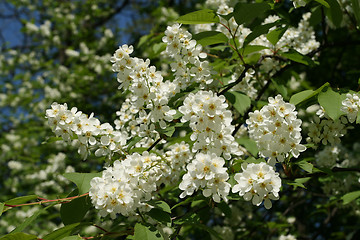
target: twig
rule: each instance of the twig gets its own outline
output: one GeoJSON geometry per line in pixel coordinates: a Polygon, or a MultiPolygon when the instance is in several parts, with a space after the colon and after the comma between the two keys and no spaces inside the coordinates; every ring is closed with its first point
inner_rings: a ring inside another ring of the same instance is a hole
{"type": "Polygon", "coordinates": [[[179,235],[181,229],[183,225],[181,225],[183,224],[179,225],[175,232],[173,234],[172,238],[170,239],[175,240],[176,240],[178,235],[179,235]]]}
{"type": "Polygon", "coordinates": [[[161,137],[155,141],[147,150],[148,152],[152,150],[162,139],[161,137]]]}
{"type": "MultiPolygon", "coordinates": [[[[318,172],[311,174],[311,173],[303,175],[299,175],[290,177],[282,178],[285,180],[293,180],[297,178],[314,177],[326,176],[328,174],[325,172],[318,172]]],[[[331,169],[331,172],[335,173],[342,172],[360,172],[360,168],[343,168],[335,167],[331,169]]]]}
{"type": "Polygon", "coordinates": [[[95,224],[92,225],[99,229],[107,233],[110,232],[101,227],[95,224]]]}
{"type": "Polygon", "coordinates": [[[30,203],[19,204],[17,205],[4,204],[4,206],[11,207],[11,208],[25,206],[36,205],[40,205],[45,203],[56,202],[61,203],[65,203],[80,197],[86,196],[90,193],[86,193],[78,196],[76,196],[65,198],[51,200],[42,198],[38,198],[40,199],[44,199],[42,201],[30,203]]]}
{"type": "Polygon", "coordinates": [[[219,95],[223,95],[224,94],[229,90],[236,85],[241,82],[246,75],[246,73],[251,67],[250,65],[246,65],[245,68],[241,74],[236,81],[228,85],[226,88],[221,91],[220,91],[219,95]]]}

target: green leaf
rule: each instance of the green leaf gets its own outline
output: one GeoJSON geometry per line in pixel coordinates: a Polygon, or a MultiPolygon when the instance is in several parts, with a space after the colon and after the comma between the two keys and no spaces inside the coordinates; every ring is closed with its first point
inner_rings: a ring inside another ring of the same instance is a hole
{"type": "Polygon", "coordinates": [[[226,217],[230,219],[232,216],[232,211],[228,204],[223,201],[219,203],[216,206],[224,213],[226,217]]]}
{"type": "Polygon", "coordinates": [[[22,232],[20,231],[22,231],[32,223],[39,215],[44,214],[47,210],[48,208],[52,207],[58,203],[54,203],[44,208],[42,208],[37,211],[31,216],[25,219],[25,221],[13,230],[12,233],[22,232]]]}
{"type": "Polygon", "coordinates": [[[155,130],[161,134],[163,134],[169,137],[171,137],[175,131],[175,127],[173,126],[169,127],[167,127],[164,129],[158,128],[155,130]]]}
{"type": "Polygon", "coordinates": [[[245,147],[247,151],[249,151],[253,156],[257,156],[258,152],[259,152],[256,142],[249,138],[248,138],[242,137],[244,138],[239,138],[235,140],[241,145],[245,147]]]}
{"type": "Polygon", "coordinates": [[[4,208],[5,203],[0,203],[0,217],[2,215],[4,208]]]}
{"type": "Polygon", "coordinates": [[[319,93],[321,92],[324,87],[329,86],[329,84],[328,82],[326,83],[316,90],[307,90],[294,94],[290,99],[290,103],[296,105],[297,105],[315,96],[319,93]]]}
{"type": "Polygon", "coordinates": [[[324,0],[314,0],[327,8],[330,8],[330,5],[324,0]]]}
{"type": "Polygon", "coordinates": [[[180,206],[188,204],[190,202],[192,202],[198,199],[203,199],[203,197],[201,196],[194,196],[196,197],[191,197],[187,198],[179,203],[173,206],[171,209],[174,209],[180,206]]]}
{"type": "Polygon", "coordinates": [[[198,199],[200,200],[195,200],[191,202],[190,208],[192,208],[192,209],[204,207],[206,205],[207,205],[208,200],[202,199],[198,199]]]}
{"type": "Polygon", "coordinates": [[[283,85],[278,83],[280,81],[276,81],[276,79],[272,78],[271,79],[271,80],[274,86],[279,93],[284,97],[286,97],[288,93],[287,88],[287,87],[283,85]]]}
{"type": "Polygon", "coordinates": [[[128,146],[127,148],[127,152],[128,151],[138,142],[144,138],[137,136],[136,136],[132,138],[129,142],[127,146],[128,146]]]}
{"type": "Polygon", "coordinates": [[[345,205],[360,197],[360,191],[356,191],[348,193],[341,197],[342,201],[343,199],[343,204],[345,205]]]}
{"type": "Polygon", "coordinates": [[[295,182],[298,183],[302,184],[305,183],[311,179],[311,177],[306,177],[304,178],[299,178],[295,179],[295,182]]]}
{"type": "Polygon", "coordinates": [[[46,140],[41,143],[41,144],[45,144],[52,143],[58,141],[63,141],[63,138],[61,137],[50,137],[46,139],[46,140]]]}
{"type": "MultiPolygon", "coordinates": [[[[80,198],[77,198],[69,202],[65,203],[62,204],[60,210],[61,219],[65,226],[66,225],[67,225],[79,222],[83,219],[85,215],[92,206],[90,199],[88,196],[84,196],[80,198]]],[[[75,190],[71,192],[68,196],[68,197],[72,197],[78,195],[78,189],[75,189],[75,190]]]]}
{"type": "Polygon", "coordinates": [[[327,0],[327,1],[330,6],[330,8],[326,9],[326,14],[327,16],[330,20],[336,27],[340,27],[343,17],[343,13],[339,4],[337,0],[327,0]]]}
{"type": "Polygon", "coordinates": [[[262,54],[258,53],[255,53],[251,54],[246,56],[248,57],[244,57],[244,60],[247,64],[252,65],[257,64],[257,63],[259,60],[262,54]]]}
{"type": "Polygon", "coordinates": [[[356,120],[356,124],[359,124],[360,122],[360,111],[358,111],[356,120]]]}
{"type": "Polygon", "coordinates": [[[165,212],[170,213],[171,213],[171,210],[169,206],[166,202],[162,201],[157,201],[151,200],[153,201],[146,202],[150,205],[156,208],[160,209],[165,212]]]}
{"type": "Polygon", "coordinates": [[[357,27],[359,31],[360,29],[360,1],[358,0],[351,0],[353,12],[355,16],[355,18],[357,22],[357,27]]]}
{"type": "Polygon", "coordinates": [[[75,236],[68,236],[61,239],[62,240],[80,240],[84,239],[77,235],[75,236]]]}
{"type": "Polygon", "coordinates": [[[201,32],[193,36],[193,40],[194,39],[198,42],[196,43],[203,45],[201,46],[206,46],[220,43],[224,43],[228,42],[228,39],[226,35],[220,32],[214,31],[204,31],[206,32],[201,32]]]}
{"type": "Polygon", "coordinates": [[[230,92],[226,92],[224,95],[228,101],[229,100],[232,103],[235,109],[243,116],[246,111],[251,105],[251,100],[247,95],[234,91],[228,91],[230,92]]]}
{"type": "Polygon", "coordinates": [[[246,159],[245,162],[249,164],[250,163],[258,164],[262,162],[266,162],[264,158],[258,158],[250,157],[246,159]]]}
{"type": "Polygon", "coordinates": [[[182,113],[177,110],[176,109],[176,113],[177,114],[173,115],[173,119],[179,119],[184,115],[182,113]]]}
{"type": "Polygon", "coordinates": [[[153,50],[155,55],[158,55],[159,54],[166,49],[167,44],[165,43],[160,42],[162,43],[157,43],[153,45],[153,50]]]}
{"type": "Polygon", "coordinates": [[[305,185],[303,184],[306,182],[311,179],[309,178],[311,177],[307,177],[305,178],[298,178],[294,180],[296,181],[292,182],[288,182],[287,184],[289,185],[293,185],[294,187],[295,190],[296,188],[299,187],[306,189],[305,185]]]}
{"type": "Polygon", "coordinates": [[[68,225],[64,227],[60,228],[49,234],[44,237],[43,236],[43,240],[56,240],[61,239],[65,237],[67,237],[80,227],[81,226],[86,224],[77,223],[73,223],[75,224],[68,225]]]}
{"type": "Polygon", "coordinates": [[[31,235],[24,233],[22,233],[18,232],[20,233],[11,233],[1,237],[0,240],[31,240],[38,239],[37,236],[33,235],[31,235]]]}
{"type": "Polygon", "coordinates": [[[75,172],[71,173],[65,173],[63,176],[77,185],[79,192],[80,195],[84,194],[88,192],[90,188],[90,181],[95,177],[101,177],[102,173],[78,173],[75,172]]]}
{"type": "Polygon", "coordinates": [[[342,103],[343,98],[339,93],[335,92],[329,87],[326,92],[320,92],[318,96],[318,100],[319,104],[323,107],[325,111],[332,120],[337,120],[340,116],[344,114],[345,113],[340,110],[341,109],[342,103]]]}
{"type": "Polygon", "coordinates": [[[147,212],[146,214],[155,220],[166,225],[169,223],[171,224],[171,218],[169,213],[165,212],[160,209],[156,208],[154,208],[147,212]]]}
{"type": "Polygon", "coordinates": [[[151,226],[145,226],[139,223],[136,223],[134,230],[134,239],[137,240],[152,240],[163,239],[163,238],[160,233],[155,227],[151,226]]]}
{"type": "Polygon", "coordinates": [[[26,196],[23,196],[15,198],[5,201],[5,204],[12,205],[16,205],[26,203],[30,201],[38,198],[38,196],[36,195],[30,195],[26,196]]]}
{"type": "Polygon", "coordinates": [[[140,153],[138,154],[142,154],[145,150],[146,152],[148,148],[144,147],[140,147],[138,148],[134,148],[132,149],[127,153],[131,154],[135,152],[140,153]]]}
{"type": "Polygon", "coordinates": [[[307,172],[310,173],[314,172],[313,171],[313,164],[310,163],[306,161],[302,161],[295,163],[301,168],[307,172]]]}
{"type": "Polygon", "coordinates": [[[304,91],[294,94],[290,99],[290,103],[296,105],[316,95],[315,93],[314,95],[315,91],[311,90],[304,90],[304,91]]]}
{"type": "Polygon", "coordinates": [[[137,48],[139,48],[144,44],[148,42],[152,36],[151,34],[147,34],[149,35],[145,35],[141,37],[138,43],[137,48]]]}
{"type": "Polygon", "coordinates": [[[205,9],[201,10],[189,13],[178,18],[177,21],[178,23],[187,24],[198,24],[213,23],[217,23],[219,22],[219,18],[213,10],[208,9],[205,9]]]}
{"type": "Polygon", "coordinates": [[[200,217],[195,213],[190,213],[192,212],[185,214],[184,216],[180,218],[175,220],[174,223],[174,224],[178,225],[187,224],[192,224],[199,223],[200,221],[200,217]]]}
{"type": "Polygon", "coordinates": [[[282,21],[283,20],[279,20],[275,22],[262,25],[259,25],[254,28],[250,34],[246,37],[244,42],[243,47],[247,46],[249,43],[259,36],[264,34],[268,33],[269,29],[281,23],[282,21]]]}
{"type": "Polygon", "coordinates": [[[322,6],[318,6],[312,9],[312,13],[310,18],[309,21],[310,25],[314,27],[318,25],[322,20],[322,8],[323,10],[322,6]]]}
{"type": "Polygon", "coordinates": [[[230,13],[226,15],[223,15],[219,14],[219,16],[220,16],[226,20],[229,21],[233,16],[233,12],[230,13]]]}
{"type": "Polygon", "coordinates": [[[237,3],[234,9],[234,17],[236,21],[239,25],[252,22],[254,19],[260,16],[266,11],[270,9],[270,7],[267,3],[264,2],[260,3],[237,3]]]}
{"type": "Polygon", "coordinates": [[[334,174],[330,168],[319,167],[317,168],[316,169],[329,175],[333,175],[334,174]]]}
{"type": "Polygon", "coordinates": [[[260,51],[264,49],[268,49],[268,47],[259,45],[247,45],[244,49],[243,47],[242,54],[242,55],[246,55],[250,54],[254,52],[260,51]]]}
{"type": "Polygon", "coordinates": [[[280,27],[273,30],[266,35],[266,38],[275,46],[276,44],[281,38],[286,31],[288,27],[286,26],[284,27],[280,27]]]}
{"type": "MultiPolygon", "coordinates": [[[[240,172],[241,170],[241,166],[244,161],[245,160],[239,159],[237,160],[235,160],[232,165],[231,168],[233,169],[230,171],[235,172],[240,172]]],[[[233,182],[234,184],[232,184],[232,183],[233,179],[235,181],[234,179],[230,177],[229,181],[227,181],[231,184],[233,185],[232,186],[236,184],[237,183],[233,182]]]]}
{"type": "Polygon", "coordinates": [[[278,53],[279,55],[284,57],[292,61],[300,63],[308,66],[312,66],[315,65],[315,64],[312,59],[307,56],[303,55],[295,50],[290,48],[288,52],[284,52],[280,51],[278,53]]]}
{"type": "Polygon", "coordinates": [[[5,203],[0,203],[0,216],[1,216],[4,210],[5,203]]]}

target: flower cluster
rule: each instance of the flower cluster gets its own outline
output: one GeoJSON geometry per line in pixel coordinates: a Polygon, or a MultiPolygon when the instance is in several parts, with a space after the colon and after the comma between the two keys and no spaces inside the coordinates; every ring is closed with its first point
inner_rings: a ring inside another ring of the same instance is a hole
{"type": "Polygon", "coordinates": [[[183,198],[188,195],[192,195],[195,191],[202,187],[203,191],[203,195],[206,197],[212,196],[213,200],[216,202],[220,202],[222,197],[227,202],[227,196],[230,190],[230,184],[226,182],[229,178],[226,167],[224,167],[225,161],[220,157],[213,153],[206,153],[208,154],[198,153],[193,161],[187,165],[188,172],[184,175],[179,187],[183,192],[181,193],[180,198],[183,198]]]}
{"type": "Polygon", "coordinates": [[[165,178],[167,183],[175,183],[180,179],[180,175],[182,171],[186,169],[185,167],[188,162],[193,158],[192,153],[191,153],[189,144],[188,144],[183,141],[180,143],[176,143],[170,146],[168,151],[166,151],[165,155],[165,159],[169,162],[168,166],[172,170],[168,171],[168,175],[162,177],[165,178]]]}
{"type": "Polygon", "coordinates": [[[185,98],[183,105],[178,109],[183,115],[180,122],[186,122],[190,121],[190,126],[193,132],[190,138],[195,142],[192,148],[193,153],[200,150],[204,153],[214,153],[218,156],[222,156],[229,161],[231,154],[239,155],[243,154],[239,149],[238,145],[233,136],[231,135],[235,127],[231,125],[232,117],[232,112],[226,109],[228,106],[223,95],[217,96],[211,91],[200,91],[195,94],[191,93],[185,98]]]}
{"type": "Polygon", "coordinates": [[[248,125],[249,133],[250,137],[256,142],[259,149],[259,152],[262,157],[268,158],[269,164],[274,165],[277,161],[282,162],[290,153],[297,158],[301,152],[305,151],[306,147],[300,143],[301,139],[301,120],[297,118],[297,114],[294,104],[286,103],[279,94],[275,98],[269,97],[269,104],[264,106],[259,112],[259,110],[249,113],[249,119],[245,120],[248,125]]]}
{"type": "MultiPolygon", "coordinates": [[[[129,90],[131,93],[129,97],[131,105],[135,108],[140,109],[139,112],[153,123],[159,123],[161,128],[166,128],[166,124],[165,121],[173,121],[173,116],[176,112],[167,105],[170,97],[174,96],[180,90],[175,83],[168,81],[163,82],[163,78],[160,72],[156,70],[156,66],[150,66],[150,59],[145,60],[134,57],[130,57],[130,55],[133,51],[133,46],[123,45],[116,51],[111,59],[113,64],[112,68],[114,72],[118,72],[117,79],[121,84],[119,87],[120,89],[129,90]],[[149,109],[150,113],[146,112],[144,108],[149,109]]],[[[149,120],[146,124],[147,125],[151,124],[149,120]]]]}
{"type": "Polygon", "coordinates": [[[136,143],[135,147],[150,147],[154,143],[155,139],[159,139],[159,133],[155,130],[155,126],[150,120],[150,115],[131,104],[131,101],[128,97],[123,103],[120,110],[115,113],[119,117],[114,121],[115,125],[115,129],[122,131],[126,131],[131,138],[138,136],[143,137],[140,141],[136,143]]]}
{"type": "Polygon", "coordinates": [[[234,193],[239,192],[239,195],[244,197],[245,200],[248,201],[252,200],[253,205],[259,206],[264,200],[264,205],[266,209],[270,209],[272,206],[270,199],[275,200],[279,198],[278,192],[280,191],[281,183],[281,179],[279,176],[279,174],[274,171],[273,167],[263,162],[262,162],[258,164],[253,163],[247,164],[242,165],[243,173],[235,173],[234,179],[236,180],[237,184],[233,186],[232,191],[234,193]]]}
{"type": "MultiPolygon", "coordinates": [[[[321,44],[315,40],[315,33],[309,21],[311,16],[310,12],[303,14],[303,17],[299,23],[297,28],[293,27],[289,27],[285,32],[278,42],[274,45],[267,39],[266,35],[262,35],[250,43],[254,45],[260,45],[268,48],[260,51],[264,56],[269,56],[273,55],[274,51],[280,50],[284,52],[294,49],[302,54],[307,54],[317,49],[321,44]]],[[[260,69],[265,72],[272,73],[280,69],[280,61],[274,58],[264,58],[261,63],[260,69]]],[[[263,24],[273,23],[281,19],[280,17],[273,15],[268,17],[264,20],[263,24]]],[[[273,31],[277,27],[272,27],[269,32],[273,31]]]]}
{"type": "Polygon", "coordinates": [[[337,145],[325,146],[323,150],[319,151],[315,156],[317,165],[320,167],[324,167],[328,168],[337,167],[344,168],[355,167],[358,165],[359,153],[359,148],[360,144],[357,142],[353,144],[352,149],[349,149],[340,144],[337,145]]]}
{"type": "Polygon", "coordinates": [[[342,104],[341,111],[345,112],[350,123],[353,123],[356,119],[359,110],[360,104],[360,100],[359,95],[355,93],[353,94],[348,93],[347,95],[346,93],[346,99],[342,101],[342,104]]]}
{"type": "MultiPolygon", "coordinates": [[[[267,40],[266,34],[260,36],[251,42],[252,45],[260,45],[269,48],[260,51],[261,54],[269,56],[273,55],[273,51],[281,49],[281,51],[287,52],[291,48],[303,54],[307,54],[317,49],[321,44],[315,40],[315,33],[310,23],[311,12],[307,13],[303,14],[302,18],[297,27],[291,27],[287,29],[275,46],[267,40]]],[[[233,17],[228,20],[220,17],[221,24],[216,24],[216,31],[220,31],[230,38],[234,36],[238,41],[241,48],[246,38],[252,31],[242,25],[238,25],[233,17]]],[[[233,7],[230,6],[231,2],[229,1],[206,1],[205,5],[210,8],[215,9],[219,15],[226,15],[233,12],[233,7]]],[[[261,62],[260,69],[266,72],[271,72],[280,68],[279,61],[273,58],[264,58],[261,62]]],[[[195,32],[210,31],[213,25],[214,24],[200,24],[195,26],[195,32]]],[[[268,17],[264,20],[263,25],[275,22],[281,18],[277,16],[273,15],[268,17]]],[[[302,0],[294,0],[294,5],[299,6],[303,6],[305,2],[302,0]]],[[[273,27],[268,31],[270,32],[277,27],[273,27]]]]}
{"type": "MultiPolygon", "coordinates": [[[[296,237],[293,235],[289,234],[287,235],[281,235],[279,236],[279,240],[296,240],[296,237]]],[[[301,1],[303,0],[299,0],[301,1]]],[[[295,5],[295,2],[294,3],[295,5]]]]}
{"type": "MultiPolygon", "coordinates": [[[[293,27],[288,28],[280,39],[275,46],[269,42],[265,35],[263,35],[253,41],[252,44],[256,45],[260,45],[269,47],[270,49],[264,49],[263,52],[266,54],[272,54],[271,49],[273,48],[280,49],[285,52],[292,48],[301,53],[302,54],[307,54],[316,49],[320,46],[320,43],[316,41],[315,37],[315,33],[309,21],[311,16],[310,12],[303,14],[302,18],[299,23],[297,28],[293,27]]],[[[264,20],[264,24],[271,23],[281,19],[276,15],[274,16],[270,16],[264,20]]],[[[270,31],[275,30],[275,26],[269,30],[270,31]]]]}
{"type": "Polygon", "coordinates": [[[202,45],[197,44],[196,40],[192,39],[192,35],[187,31],[181,28],[181,24],[174,24],[173,26],[168,26],[162,41],[167,44],[166,51],[167,55],[173,58],[174,62],[170,64],[172,71],[174,72],[175,78],[173,81],[175,83],[182,89],[184,89],[194,82],[203,84],[201,85],[209,84],[212,82],[212,78],[210,76],[211,70],[209,66],[209,62],[199,60],[202,58],[206,58],[206,54],[202,52],[202,45]]]}
{"type": "Polygon", "coordinates": [[[340,149],[336,146],[326,146],[323,150],[319,152],[315,155],[316,159],[316,162],[318,166],[323,167],[332,168],[336,163],[339,158],[338,156],[340,151],[340,149]]]}
{"type": "Polygon", "coordinates": [[[91,187],[89,191],[89,195],[95,208],[100,210],[99,214],[104,217],[110,214],[111,218],[115,218],[117,214],[121,214],[124,216],[135,215],[138,210],[143,211],[147,211],[151,208],[146,202],[152,199],[152,194],[157,188],[157,184],[162,174],[161,167],[161,158],[152,153],[150,154],[146,151],[141,154],[135,153],[129,155],[122,161],[116,160],[112,166],[103,171],[102,176],[93,178],[90,183],[91,187]]]}
{"type": "Polygon", "coordinates": [[[329,143],[332,145],[338,144],[341,142],[340,138],[344,136],[347,132],[348,127],[346,127],[347,121],[346,117],[343,116],[336,120],[332,120],[325,112],[322,107],[315,113],[319,116],[315,116],[312,122],[310,123],[308,131],[308,136],[307,140],[308,142],[317,144],[321,142],[323,145],[327,145],[329,143]]]}
{"type": "Polygon", "coordinates": [[[57,136],[61,136],[65,141],[69,143],[72,141],[72,137],[76,136],[78,140],[79,148],[78,152],[85,160],[91,148],[95,149],[95,156],[106,156],[111,157],[114,152],[121,152],[126,143],[127,138],[128,138],[126,133],[115,130],[113,128],[109,123],[105,123],[101,124],[99,120],[92,115],[88,116],[80,111],[79,112],[75,106],[69,111],[66,103],[62,105],[55,102],[51,105],[51,109],[46,109],[46,118],[48,118],[48,122],[53,131],[57,136]]]}

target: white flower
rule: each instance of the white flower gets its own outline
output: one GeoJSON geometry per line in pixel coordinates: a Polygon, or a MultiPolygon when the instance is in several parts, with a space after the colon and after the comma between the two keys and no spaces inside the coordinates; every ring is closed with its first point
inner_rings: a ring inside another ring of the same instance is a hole
{"type": "Polygon", "coordinates": [[[8,162],[8,167],[13,170],[21,170],[23,166],[20,162],[12,160],[8,162]]]}
{"type": "Polygon", "coordinates": [[[269,104],[264,106],[260,111],[256,109],[253,113],[249,113],[249,119],[245,120],[248,126],[250,138],[252,138],[257,144],[261,156],[269,159],[267,161],[273,165],[278,161],[281,162],[291,153],[296,159],[300,154],[300,152],[306,151],[306,147],[300,143],[301,139],[301,120],[297,118],[297,113],[294,105],[283,101],[281,95],[277,95],[275,98],[269,97],[269,104]]]}
{"type": "Polygon", "coordinates": [[[245,200],[248,201],[252,200],[253,204],[258,206],[264,201],[264,206],[268,209],[272,207],[270,199],[277,200],[279,196],[278,193],[280,190],[281,184],[281,180],[278,173],[274,171],[273,167],[263,162],[257,164],[252,163],[242,165],[243,173],[236,173],[234,177],[237,183],[233,186],[232,191],[234,193],[239,192],[239,195],[244,197],[245,200]]]}
{"type": "Polygon", "coordinates": [[[315,155],[316,161],[316,162],[320,167],[324,167],[331,168],[335,166],[336,162],[339,158],[339,154],[340,150],[337,146],[326,146],[323,150],[319,152],[315,155]]]}
{"type": "Polygon", "coordinates": [[[77,144],[79,148],[78,151],[85,160],[89,152],[89,145],[95,149],[95,156],[110,156],[115,152],[120,151],[126,145],[127,135],[125,132],[115,131],[112,126],[108,123],[101,124],[99,120],[91,113],[89,117],[74,107],[69,111],[66,104],[61,105],[57,103],[53,103],[50,109],[46,109],[46,116],[48,119],[49,124],[56,135],[61,137],[68,143],[73,142],[72,137],[77,136],[77,144]]]}
{"type": "Polygon", "coordinates": [[[102,174],[102,177],[96,177],[91,180],[90,185],[89,195],[95,208],[100,210],[99,213],[103,217],[109,214],[111,218],[115,218],[117,214],[121,214],[125,216],[136,215],[137,210],[150,210],[149,208],[145,208],[146,202],[151,199],[151,195],[157,188],[162,172],[160,169],[161,165],[160,158],[153,154],[149,154],[148,152],[143,152],[142,155],[136,153],[129,155],[121,162],[118,160],[115,161],[112,167],[108,167],[102,174]]]}
{"type": "Polygon", "coordinates": [[[209,84],[213,81],[210,77],[210,68],[207,61],[200,61],[200,59],[206,57],[205,53],[201,52],[202,46],[197,44],[196,40],[190,38],[192,37],[190,33],[181,28],[179,24],[175,24],[172,26],[168,26],[162,41],[167,44],[165,54],[174,59],[174,61],[170,64],[171,68],[175,73],[173,74],[177,77],[172,81],[177,83],[181,89],[185,89],[188,86],[194,82],[200,83],[202,87],[207,84],[209,84]]]}
{"type": "Polygon", "coordinates": [[[186,97],[183,103],[183,106],[179,107],[179,110],[183,115],[181,122],[191,121],[189,125],[192,128],[193,132],[190,138],[194,143],[192,151],[195,152],[200,151],[205,152],[214,153],[218,156],[222,155],[227,160],[231,158],[231,154],[240,155],[243,153],[239,150],[237,143],[232,135],[234,128],[231,124],[232,119],[232,115],[230,111],[226,109],[228,105],[224,96],[217,96],[211,91],[200,91],[195,94],[191,93],[186,97]]]}
{"type": "Polygon", "coordinates": [[[225,162],[222,158],[218,157],[214,153],[208,154],[198,153],[193,161],[188,164],[187,167],[188,172],[184,175],[179,187],[183,191],[180,196],[181,199],[188,195],[192,195],[194,192],[200,188],[204,188],[203,195],[206,197],[212,196],[213,200],[216,202],[220,202],[222,197],[227,202],[227,196],[230,190],[230,184],[226,182],[229,177],[224,166],[225,162]]]}
{"type": "Polygon", "coordinates": [[[66,49],[65,52],[66,55],[72,57],[77,57],[81,54],[79,52],[71,49],[66,49]]]}
{"type": "Polygon", "coordinates": [[[326,118],[324,119],[320,119],[319,117],[315,117],[314,119],[309,126],[309,131],[308,135],[309,135],[308,141],[311,142],[317,143],[321,142],[323,145],[327,145],[329,143],[332,145],[338,144],[341,142],[340,138],[344,136],[347,132],[347,129],[351,127],[349,127],[344,126],[347,122],[347,118],[343,116],[339,117],[341,118],[334,121],[327,116],[327,114],[322,114],[321,112],[321,115],[326,118]]]}
{"type": "Polygon", "coordinates": [[[296,237],[293,235],[290,234],[286,235],[280,235],[279,240],[296,240],[296,237]]]}
{"type": "Polygon", "coordinates": [[[356,94],[352,94],[348,93],[347,95],[346,93],[346,99],[342,101],[342,105],[341,110],[342,111],[346,113],[349,121],[351,123],[355,122],[359,109],[360,103],[360,99],[358,95],[356,94]]]}

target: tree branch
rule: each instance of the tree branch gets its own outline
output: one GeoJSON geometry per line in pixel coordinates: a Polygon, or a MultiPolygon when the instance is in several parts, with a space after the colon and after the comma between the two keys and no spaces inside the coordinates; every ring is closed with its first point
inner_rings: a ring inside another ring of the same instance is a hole
{"type": "Polygon", "coordinates": [[[4,206],[11,207],[11,208],[25,206],[36,205],[40,205],[44,203],[48,203],[53,202],[63,203],[68,202],[77,198],[84,197],[82,196],[86,196],[90,193],[87,193],[80,195],[66,198],[50,200],[49,199],[39,198],[37,199],[42,199],[42,201],[30,203],[19,204],[17,205],[4,204],[4,206]]]}
{"type": "Polygon", "coordinates": [[[218,95],[222,95],[226,93],[229,90],[236,85],[241,82],[246,75],[246,73],[251,67],[250,65],[246,65],[245,68],[241,74],[236,81],[230,84],[224,89],[221,91],[220,92],[218,95]]]}
{"type": "MultiPolygon", "coordinates": [[[[285,180],[293,180],[297,178],[313,177],[317,177],[329,175],[325,172],[317,172],[315,173],[311,173],[303,175],[299,175],[290,177],[282,178],[285,180]]],[[[343,168],[335,167],[331,169],[332,174],[333,173],[346,172],[360,172],[360,168],[343,168]]]]}

